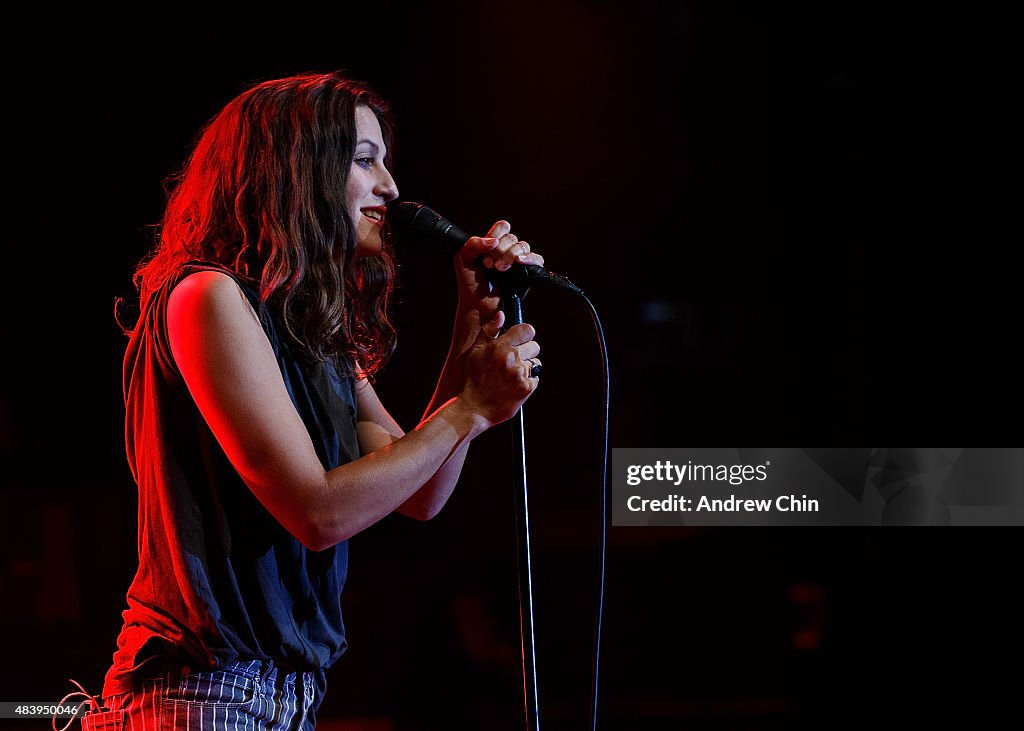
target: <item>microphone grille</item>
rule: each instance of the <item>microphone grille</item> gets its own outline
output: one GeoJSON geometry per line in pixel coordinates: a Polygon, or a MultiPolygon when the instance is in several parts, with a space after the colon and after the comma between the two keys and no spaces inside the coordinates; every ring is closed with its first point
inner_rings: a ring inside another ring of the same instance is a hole
{"type": "Polygon", "coordinates": [[[387,206],[388,216],[393,223],[410,226],[423,230],[433,227],[441,217],[436,212],[417,202],[409,201],[391,204],[387,206]]]}
{"type": "Polygon", "coordinates": [[[404,201],[388,204],[388,220],[395,229],[424,235],[451,253],[456,253],[469,236],[432,209],[420,203],[412,201],[404,201]]]}

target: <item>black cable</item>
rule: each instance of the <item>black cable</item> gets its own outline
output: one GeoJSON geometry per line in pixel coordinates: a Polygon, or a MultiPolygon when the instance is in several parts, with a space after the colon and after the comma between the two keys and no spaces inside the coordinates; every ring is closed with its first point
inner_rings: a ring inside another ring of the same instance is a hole
{"type": "Polygon", "coordinates": [[[580,289],[575,288],[576,292],[581,296],[588,305],[597,335],[602,363],[603,389],[603,417],[602,474],[600,497],[600,520],[599,579],[598,598],[595,616],[591,696],[591,731],[597,730],[600,650],[605,582],[607,534],[607,477],[610,398],[610,371],[605,338],[598,314],[593,304],[580,289]]]}
{"type": "Polygon", "coordinates": [[[596,731],[598,713],[600,652],[606,566],[607,528],[607,495],[608,441],[610,414],[610,370],[605,337],[598,313],[594,305],[580,288],[565,277],[551,272],[550,278],[557,281],[558,286],[568,289],[582,298],[588,306],[598,339],[602,365],[603,412],[602,475],[600,495],[600,517],[599,578],[597,603],[595,615],[591,695],[591,730],[596,731]]]}

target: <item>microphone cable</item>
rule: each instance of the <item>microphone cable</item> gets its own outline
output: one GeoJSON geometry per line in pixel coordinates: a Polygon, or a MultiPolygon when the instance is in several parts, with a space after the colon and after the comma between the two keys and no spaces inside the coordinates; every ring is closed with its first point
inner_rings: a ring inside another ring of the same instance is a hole
{"type": "Polygon", "coordinates": [[[591,718],[591,730],[596,731],[597,725],[599,698],[599,671],[604,602],[606,568],[607,534],[608,448],[610,412],[610,369],[605,336],[597,310],[589,298],[574,284],[572,288],[585,301],[588,307],[597,337],[602,366],[602,413],[603,417],[602,444],[602,473],[599,502],[600,508],[599,563],[597,603],[595,612],[593,646],[590,710],[591,718]]]}
{"type": "Polygon", "coordinates": [[[602,473],[599,497],[600,513],[598,588],[595,612],[592,657],[592,671],[590,695],[590,731],[596,731],[599,705],[599,677],[606,571],[607,537],[607,509],[610,407],[610,369],[606,341],[599,315],[595,306],[582,290],[565,276],[552,272],[548,275],[559,288],[567,289],[584,300],[588,308],[597,338],[602,368],[602,473]]]}

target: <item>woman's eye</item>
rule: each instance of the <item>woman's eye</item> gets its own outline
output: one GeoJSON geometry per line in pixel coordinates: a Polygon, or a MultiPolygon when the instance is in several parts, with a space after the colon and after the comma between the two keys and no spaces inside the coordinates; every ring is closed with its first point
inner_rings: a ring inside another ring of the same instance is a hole
{"type": "Polygon", "coordinates": [[[370,168],[374,163],[374,157],[360,157],[355,159],[356,164],[362,167],[366,168],[370,168]]]}

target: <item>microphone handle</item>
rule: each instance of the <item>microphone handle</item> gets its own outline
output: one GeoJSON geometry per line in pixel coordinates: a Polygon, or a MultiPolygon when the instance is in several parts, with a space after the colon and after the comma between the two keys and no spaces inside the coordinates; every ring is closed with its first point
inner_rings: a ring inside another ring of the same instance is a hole
{"type": "MultiPolygon", "coordinates": [[[[397,210],[400,214],[399,220],[412,224],[413,228],[431,236],[452,254],[457,253],[471,236],[432,209],[414,202],[398,203],[397,210]]],[[[515,263],[507,270],[503,272],[484,267],[488,278],[492,283],[508,292],[515,292],[523,297],[532,285],[550,285],[582,295],[582,290],[567,278],[551,271],[540,265],[526,265],[515,263]]],[[[476,261],[482,267],[482,254],[476,261]]]]}

